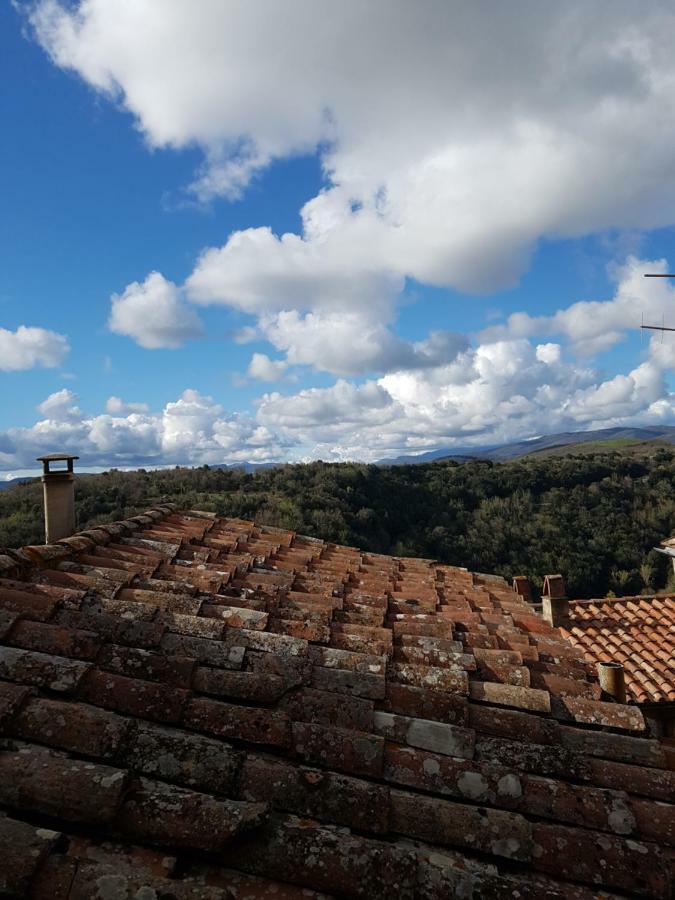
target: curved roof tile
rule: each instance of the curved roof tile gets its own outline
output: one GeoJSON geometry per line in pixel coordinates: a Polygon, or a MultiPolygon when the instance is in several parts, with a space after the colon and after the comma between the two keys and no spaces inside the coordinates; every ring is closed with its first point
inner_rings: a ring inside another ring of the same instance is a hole
{"type": "Polygon", "coordinates": [[[585,651],[590,659],[596,662],[605,661],[621,662],[624,666],[627,692],[630,699],[637,703],[675,702],[675,599],[671,597],[625,597],[590,601],[571,601],[569,605],[570,623],[563,633],[585,651]]]}
{"type": "MultiPolygon", "coordinates": [[[[640,710],[604,701],[585,653],[543,622],[503,581],[434,562],[376,555],[244,521],[164,507],[50,547],[0,556],[0,841],[6,866],[0,868],[0,894],[32,897],[169,896],[180,899],[361,897],[592,898],[623,895],[670,897],[668,855],[675,844],[675,780],[667,747],[648,736],[640,710]]],[[[586,647],[585,608],[573,630],[586,647]]]]}

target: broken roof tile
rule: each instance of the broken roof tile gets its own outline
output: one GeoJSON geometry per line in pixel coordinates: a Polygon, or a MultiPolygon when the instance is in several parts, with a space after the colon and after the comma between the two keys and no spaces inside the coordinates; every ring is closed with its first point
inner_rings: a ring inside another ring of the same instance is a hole
{"type": "Polygon", "coordinates": [[[101,641],[96,633],[87,630],[69,629],[62,626],[28,620],[22,620],[17,622],[6,639],[7,643],[15,647],[47,654],[62,656],[90,661],[95,659],[101,647],[101,641]]]}
{"type": "Polygon", "coordinates": [[[188,701],[183,718],[183,723],[189,727],[199,731],[219,737],[241,740],[257,744],[282,747],[290,747],[290,721],[286,713],[259,708],[240,706],[204,698],[194,698],[188,701]]]}
{"type": "Polygon", "coordinates": [[[398,790],[391,790],[391,827],[393,831],[402,835],[432,842],[457,846],[489,853],[493,856],[522,861],[530,861],[532,854],[531,825],[525,818],[517,814],[459,804],[441,798],[421,796],[398,790]]]}
{"type": "Polygon", "coordinates": [[[5,733],[6,729],[6,723],[8,723],[25,702],[34,692],[32,688],[27,686],[14,684],[10,682],[0,681],[0,733],[5,733]]]}
{"type": "Polygon", "coordinates": [[[613,727],[630,731],[645,731],[645,723],[641,711],[635,707],[614,703],[607,703],[579,696],[567,696],[557,702],[552,713],[558,718],[572,718],[575,722],[613,727]]]}
{"type": "Polygon", "coordinates": [[[387,788],[371,782],[341,774],[295,765],[288,761],[247,754],[239,776],[239,796],[244,800],[269,802],[275,809],[326,822],[354,828],[360,831],[387,834],[389,822],[389,797],[387,788]]]}

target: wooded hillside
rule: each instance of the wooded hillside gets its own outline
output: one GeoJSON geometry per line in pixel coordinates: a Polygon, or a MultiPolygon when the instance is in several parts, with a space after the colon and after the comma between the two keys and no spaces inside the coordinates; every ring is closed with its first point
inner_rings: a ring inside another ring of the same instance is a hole
{"type": "MultiPolygon", "coordinates": [[[[531,458],[502,463],[475,461],[462,464],[450,461],[418,465],[381,466],[350,464],[287,465],[246,474],[243,470],[199,468],[127,473],[115,471],[76,479],[76,504],[79,530],[97,522],[126,518],[161,499],[177,501],[182,508],[198,508],[290,528],[302,533],[378,552],[426,557],[508,577],[524,573],[539,588],[545,573],[563,572],[570,596],[584,597],[647,592],[665,588],[671,570],[668,560],[650,548],[675,531],[675,452],[665,449],[640,457],[610,453],[542,459],[531,458]]],[[[0,492],[0,546],[14,547],[43,540],[41,484],[38,480],[0,492]]]]}

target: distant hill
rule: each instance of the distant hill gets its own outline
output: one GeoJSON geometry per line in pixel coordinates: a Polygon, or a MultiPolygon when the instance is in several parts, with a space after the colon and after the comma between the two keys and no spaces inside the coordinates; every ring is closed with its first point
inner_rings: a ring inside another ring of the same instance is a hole
{"type": "Polygon", "coordinates": [[[580,452],[584,452],[584,448],[579,445],[589,445],[585,452],[597,452],[623,449],[652,444],[659,446],[675,444],[675,426],[648,426],[644,427],[619,427],[580,432],[565,432],[497,446],[443,448],[416,455],[409,455],[380,460],[378,464],[388,465],[416,464],[447,459],[453,459],[462,462],[472,459],[487,459],[495,461],[503,461],[536,454],[565,455],[578,447],[580,452]]]}
{"type": "Polygon", "coordinates": [[[29,477],[19,477],[11,479],[8,480],[0,481],[0,491],[7,490],[15,485],[27,482],[29,482],[33,479],[29,477]]]}
{"type": "MultiPolygon", "coordinates": [[[[181,508],[209,510],[217,514],[257,521],[372,552],[429,558],[507,577],[526,574],[538,591],[545,573],[561,572],[571,597],[602,597],[610,590],[619,596],[675,589],[671,560],[652,549],[665,537],[675,534],[675,446],[658,437],[643,442],[615,433],[582,443],[543,447],[544,441],[526,442],[529,454],[501,462],[470,460],[460,465],[436,460],[424,465],[369,465],[358,463],[321,463],[286,465],[247,472],[242,468],[177,467],[156,470],[118,471],[78,477],[75,488],[77,529],[130,517],[164,500],[174,500],[181,508]],[[629,447],[660,447],[660,452],[622,452],[629,447]],[[584,455],[579,448],[611,450],[584,455]]],[[[44,541],[42,485],[37,478],[0,492],[0,547],[15,547],[44,541]]]]}
{"type": "MultiPolygon", "coordinates": [[[[216,464],[209,467],[212,469],[241,469],[247,473],[253,473],[259,470],[278,467],[284,463],[259,463],[240,462],[242,463],[222,464],[216,464]]],[[[0,481],[0,491],[4,491],[18,484],[30,482],[40,477],[38,476],[24,476],[11,479],[0,481]]],[[[95,477],[98,473],[94,473],[84,470],[75,473],[76,477],[95,477]]],[[[140,471],[145,467],[139,466],[137,470],[128,470],[131,471],[140,471]]],[[[166,466],[167,470],[174,466],[166,466]]]]}

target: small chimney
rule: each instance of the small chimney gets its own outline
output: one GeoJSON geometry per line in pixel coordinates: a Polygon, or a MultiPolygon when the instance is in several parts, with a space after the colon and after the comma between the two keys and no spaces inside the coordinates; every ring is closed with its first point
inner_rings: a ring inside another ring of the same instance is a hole
{"type": "Polygon", "coordinates": [[[72,535],[75,529],[74,483],[73,464],[80,457],[66,454],[53,454],[41,457],[37,460],[43,463],[43,474],[42,478],[44,498],[45,533],[46,543],[51,543],[72,535]],[[50,470],[50,463],[61,462],[66,462],[66,469],[50,470]]]}
{"type": "Polygon", "coordinates": [[[565,594],[564,580],[560,574],[545,576],[542,595],[542,614],[544,619],[554,627],[566,627],[569,623],[569,602],[565,594]]]}
{"type": "Polygon", "coordinates": [[[622,664],[614,662],[600,662],[598,665],[598,673],[601,689],[607,694],[611,696],[618,702],[624,704],[626,700],[625,675],[624,668],[622,664]]]}
{"type": "Polygon", "coordinates": [[[527,577],[525,576],[515,576],[513,579],[513,589],[515,593],[528,603],[532,603],[532,597],[531,586],[527,577]]]}

